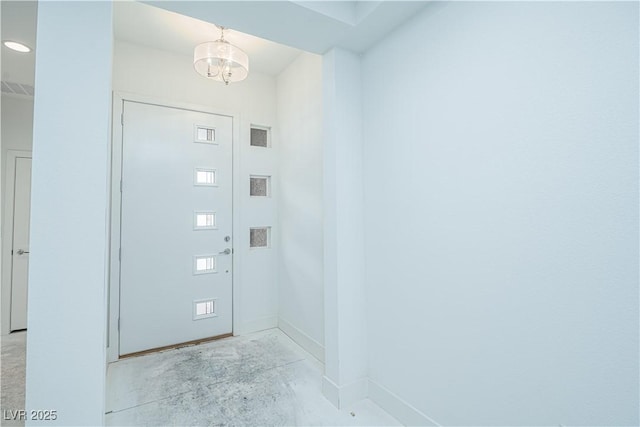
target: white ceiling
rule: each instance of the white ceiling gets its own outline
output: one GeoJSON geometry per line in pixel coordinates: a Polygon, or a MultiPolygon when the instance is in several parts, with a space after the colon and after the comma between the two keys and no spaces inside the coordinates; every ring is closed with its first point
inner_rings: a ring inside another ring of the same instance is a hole
{"type": "MultiPolygon", "coordinates": [[[[226,32],[226,38],[247,52],[250,58],[250,71],[274,75],[279,73],[303,50],[321,54],[335,46],[362,53],[414,15],[429,2],[424,0],[404,1],[399,0],[343,1],[169,1],[114,1],[114,28],[115,38],[192,57],[194,47],[199,43],[219,38],[219,32],[213,23],[217,23],[234,29],[226,32]],[[253,36],[240,31],[250,32],[253,36]]],[[[36,1],[13,1],[1,0],[1,27],[2,39],[22,42],[35,49],[37,5],[36,1]]],[[[1,65],[2,80],[29,85],[34,85],[35,52],[24,54],[14,52],[2,45],[1,65]]]]}
{"type": "Polygon", "coordinates": [[[3,45],[1,47],[1,58],[2,80],[22,84],[33,85],[35,70],[36,26],[37,3],[33,1],[6,1],[2,0],[0,5],[1,9],[1,37],[2,41],[11,40],[25,44],[33,49],[28,53],[19,53],[12,50],[3,45]]]}
{"type": "Polygon", "coordinates": [[[413,0],[409,1],[397,0],[316,1],[225,1],[141,0],[145,3],[210,22],[214,22],[261,37],[314,53],[323,54],[333,47],[339,47],[359,53],[364,52],[429,4],[430,0],[413,0]]]}
{"type": "MultiPolygon", "coordinates": [[[[218,39],[221,31],[211,23],[205,22],[199,20],[135,1],[121,1],[114,3],[114,35],[116,39],[164,50],[187,56],[192,56],[194,47],[200,43],[218,39]]],[[[276,43],[234,30],[225,30],[225,39],[244,50],[250,58],[250,72],[257,72],[272,75],[278,75],[301,51],[297,49],[276,43]]]]}

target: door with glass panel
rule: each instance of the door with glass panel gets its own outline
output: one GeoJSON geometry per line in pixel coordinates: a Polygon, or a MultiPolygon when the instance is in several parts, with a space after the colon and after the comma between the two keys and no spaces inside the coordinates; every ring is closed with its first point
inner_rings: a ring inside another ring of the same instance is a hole
{"type": "Polygon", "coordinates": [[[119,352],[124,355],[232,333],[232,117],[144,103],[125,101],[123,108],[121,207],[119,352]]]}

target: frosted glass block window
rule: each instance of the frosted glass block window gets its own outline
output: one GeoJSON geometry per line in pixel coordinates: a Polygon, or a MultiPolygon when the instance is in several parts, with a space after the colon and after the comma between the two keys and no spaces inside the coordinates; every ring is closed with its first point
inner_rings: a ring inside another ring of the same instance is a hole
{"type": "Polygon", "coordinates": [[[251,127],[250,145],[258,147],[270,147],[270,130],[267,128],[255,127],[251,127]]]}
{"type": "Polygon", "coordinates": [[[259,227],[255,228],[250,228],[250,248],[270,248],[270,233],[271,227],[259,227]]]}
{"type": "Polygon", "coordinates": [[[216,299],[211,299],[209,300],[197,300],[193,302],[193,320],[196,320],[204,318],[208,318],[217,316],[216,311],[216,299]]]}
{"type": "Polygon", "coordinates": [[[202,143],[215,143],[216,139],[216,133],[215,128],[211,127],[196,125],[195,128],[195,137],[194,141],[202,143]]]}
{"type": "Polygon", "coordinates": [[[216,212],[194,212],[194,229],[198,230],[207,229],[213,229],[217,228],[216,223],[216,212]]]}
{"type": "Polygon", "coordinates": [[[199,274],[216,273],[216,257],[213,255],[205,255],[201,256],[194,256],[194,274],[199,274]]]}
{"type": "Polygon", "coordinates": [[[194,172],[194,185],[199,186],[217,186],[217,175],[215,169],[196,168],[194,172]]]}
{"type": "Polygon", "coordinates": [[[270,176],[250,176],[250,196],[265,197],[270,197],[270,176]]]}

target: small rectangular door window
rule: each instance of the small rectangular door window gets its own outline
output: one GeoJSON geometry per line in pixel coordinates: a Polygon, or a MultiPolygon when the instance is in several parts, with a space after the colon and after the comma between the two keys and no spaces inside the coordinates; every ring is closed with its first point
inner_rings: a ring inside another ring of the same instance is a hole
{"type": "Polygon", "coordinates": [[[194,185],[199,186],[217,186],[217,182],[216,169],[199,168],[194,169],[194,185]]]}
{"type": "Polygon", "coordinates": [[[203,143],[207,143],[212,144],[216,143],[216,133],[215,128],[211,127],[203,126],[199,125],[195,125],[195,135],[194,142],[203,143]]]}
{"type": "Polygon", "coordinates": [[[216,311],[216,299],[210,299],[208,300],[197,300],[193,302],[193,320],[196,320],[213,317],[217,316],[216,311]]]}
{"type": "Polygon", "coordinates": [[[212,273],[216,273],[216,255],[203,255],[201,256],[194,256],[194,273],[195,275],[212,273]]]}
{"type": "Polygon", "coordinates": [[[217,228],[216,223],[216,213],[207,211],[208,212],[198,211],[194,213],[194,230],[208,230],[217,228]]]}

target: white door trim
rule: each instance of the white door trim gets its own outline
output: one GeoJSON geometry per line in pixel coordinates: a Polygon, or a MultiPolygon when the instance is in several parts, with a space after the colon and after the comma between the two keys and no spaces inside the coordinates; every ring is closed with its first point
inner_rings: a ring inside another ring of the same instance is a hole
{"type": "MultiPolygon", "coordinates": [[[[113,108],[111,170],[110,231],[108,290],[107,362],[112,362],[118,360],[119,354],[119,334],[118,325],[120,293],[120,256],[119,251],[121,227],[121,207],[120,184],[122,172],[122,140],[123,136],[121,120],[123,112],[124,101],[130,101],[232,117],[232,177],[233,181],[232,190],[232,226],[234,247],[239,247],[240,225],[239,217],[240,195],[239,189],[240,177],[240,138],[241,114],[221,108],[164,100],[149,96],[115,91],[113,95],[112,110],[113,108]]],[[[232,311],[233,333],[237,335],[240,316],[239,295],[240,295],[241,251],[235,249],[233,258],[232,281],[232,311]]]]}
{"type": "Polygon", "coordinates": [[[1,335],[10,334],[11,285],[11,253],[13,242],[14,204],[15,170],[15,162],[17,158],[32,158],[32,152],[24,150],[8,150],[5,162],[5,202],[2,229],[2,254],[1,301],[2,299],[1,308],[2,312],[1,323],[1,335]]]}

